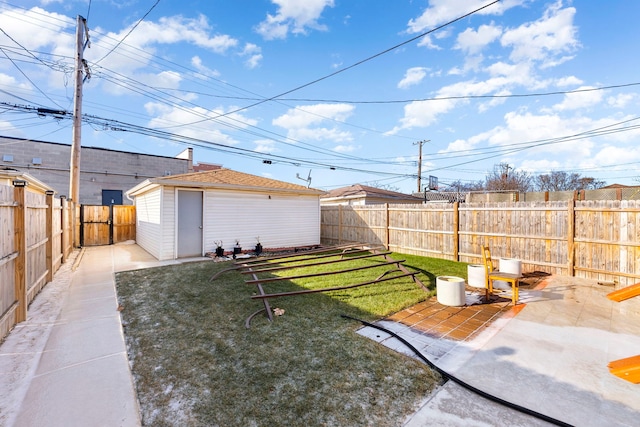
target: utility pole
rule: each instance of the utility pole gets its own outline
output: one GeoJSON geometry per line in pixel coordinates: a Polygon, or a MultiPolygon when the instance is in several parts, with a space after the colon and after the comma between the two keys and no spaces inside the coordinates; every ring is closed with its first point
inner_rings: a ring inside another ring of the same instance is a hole
{"type": "Polygon", "coordinates": [[[77,204],[79,203],[80,161],[81,137],[82,95],[82,89],[84,81],[90,77],[90,75],[87,64],[83,57],[84,50],[89,44],[89,40],[88,29],[86,25],[86,19],[79,15],[77,17],[76,40],[75,82],[74,96],[72,142],[70,166],[70,173],[69,196],[71,201],[77,204]],[[82,77],[84,72],[86,72],[86,77],[82,77]]]}
{"type": "Polygon", "coordinates": [[[422,140],[424,141],[419,141],[414,143],[413,145],[418,145],[419,147],[419,156],[418,165],[417,184],[417,191],[418,193],[422,192],[421,184],[422,162],[422,147],[425,143],[431,141],[429,140],[422,140]]]}

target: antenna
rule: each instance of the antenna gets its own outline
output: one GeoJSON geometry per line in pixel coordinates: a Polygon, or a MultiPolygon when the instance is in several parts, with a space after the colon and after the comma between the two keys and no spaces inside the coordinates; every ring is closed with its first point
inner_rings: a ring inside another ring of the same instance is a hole
{"type": "Polygon", "coordinates": [[[305,181],[307,182],[307,186],[308,188],[310,187],[312,178],[311,177],[311,170],[310,170],[307,178],[303,178],[298,174],[300,173],[296,173],[296,178],[301,179],[299,180],[305,181]]]}

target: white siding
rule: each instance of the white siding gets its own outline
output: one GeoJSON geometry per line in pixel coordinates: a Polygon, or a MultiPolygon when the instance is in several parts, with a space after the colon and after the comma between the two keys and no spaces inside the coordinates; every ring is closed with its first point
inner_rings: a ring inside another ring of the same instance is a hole
{"type": "Polygon", "coordinates": [[[209,252],[215,249],[214,241],[222,240],[225,250],[231,250],[237,239],[245,250],[252,249],[257,242],[258,236],[264,248],[295,247],[315,245],[320,244],[320,216],[319,195],[290,195],[277,193],[210,190],[205,192],[204,203],[204,233],[205,251],[209,252]]]}
{"type": "Polygon", "coordinates": [[[157,258],[160,258],[160,240],[162,225],[160,213],[161,199],[161,190],[158,188],[135,197],[136,212],[136,243],[157,258]]]}
{"type": "Polygon", "coordinates": [[[163,201],[161,210],[162,224],[161,248],[159,260],[175,259],[177,250],[176,245],[175,232],[176,234],[176,208],[175,204],[176,196],[176,187],[163,187],[162,196],[163,201]]]}

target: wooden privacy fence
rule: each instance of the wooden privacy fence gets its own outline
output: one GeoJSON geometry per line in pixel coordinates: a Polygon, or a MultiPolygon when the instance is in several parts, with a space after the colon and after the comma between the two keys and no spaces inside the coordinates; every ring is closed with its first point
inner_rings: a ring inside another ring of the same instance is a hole
{"type": "Polygon", "coordinates": [[[71,228],[72,222],[72,204],[63,198],[54,198],[53,191],[43,194],[26,190],[26,181],[14,181],[14,187],[0,185],[0,339],[1,341],[16,323],[26,320],[28,306],[42,288],[53,279],[54,274],[66,260],[72,250],[71,228]]]}
{"type": "Polygon", "coordinates": [[[624,286],[640,280],[640,200],[579,201],[571,200],[554,202],[525,202],[446,204],[434,203],[411,205],[321,206],[321,239],[324,244],[333,245],[351,243],[381,244],[394,251],[471,263],[482,263],[481,245],[489,245],[495,257],[522,259],[523,271],[536,271],[608,281],[617,281],[624,286]]]}

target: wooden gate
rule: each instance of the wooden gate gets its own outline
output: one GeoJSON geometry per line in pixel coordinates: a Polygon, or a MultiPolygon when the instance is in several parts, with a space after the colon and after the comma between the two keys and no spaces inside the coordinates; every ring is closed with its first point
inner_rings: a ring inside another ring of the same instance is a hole
{"type": "Polygon", "coordinates": [[[135,206],[115,205],[104,206],[92,205],[81,205],[79,214],[80,226],[79,236],[81,246],[92,246],[107,245],[129,240],[135,240],[135,206]]]}

